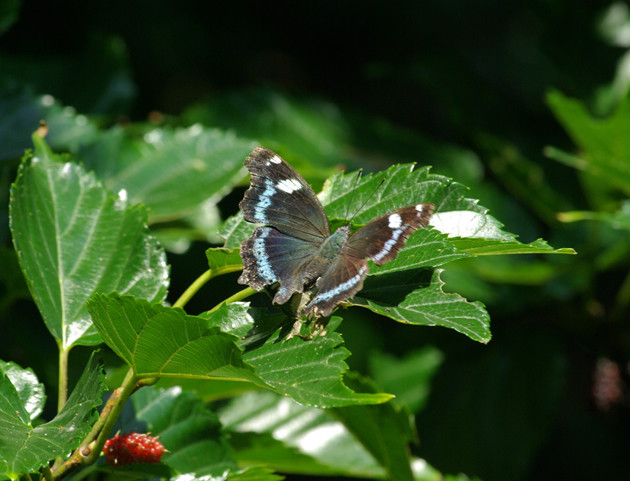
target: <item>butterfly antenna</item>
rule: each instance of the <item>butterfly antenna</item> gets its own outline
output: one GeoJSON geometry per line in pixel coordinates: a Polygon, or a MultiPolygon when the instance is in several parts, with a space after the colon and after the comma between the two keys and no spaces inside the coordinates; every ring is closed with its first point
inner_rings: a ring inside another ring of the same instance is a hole
{"type": "Polygon", "coordinates": [[[357,210],[353,216],[349,219],[350,223],[362,210],[371,198],[373,197],[383,184],[385,182],[385,178],[383,178],[380,183],[376,186],[373,192],[368,196],[367,196],[365,200],[357,210]]]}
{"type": "Polygon", "coordinates": [[[357,175],[352,189],[350,193],[350,196],[349,201],[346,208],[346,213],[344,214],[344,218],[347,219],[349,214],[350,208],[352,204],[352,200],[354,193],[355,192],[359,181],[362,175],[362,169],[357,170],[357,175]]]}

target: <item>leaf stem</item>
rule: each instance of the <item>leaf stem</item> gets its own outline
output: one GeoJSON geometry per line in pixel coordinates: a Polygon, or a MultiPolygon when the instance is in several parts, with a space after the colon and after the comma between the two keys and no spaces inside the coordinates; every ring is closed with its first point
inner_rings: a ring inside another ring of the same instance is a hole
{"type": "Polygon", "coordinates": [[[132,368],[127,373],[121,386],[114,390],[100,414],[98,421],[95,423],[90,432],[66,462],[53,471],[53,479],[60,479],[69,471],[80,465],[89,465],[94,463],[99,457],[110,432],[119,416],[125,403],[133,392],[139,379],[135,374],[132,368]]]}
{"type": "Polygon", "coordinates": [[[239,301],[252,295],[259,292],[249,287],[248,287],[231,296],[226,299],[213,307],[213,308],[207,312],[211,313],[218,309],[222,304],[228,304],[239,301]]]}
{"type": "Polygon", "coordinates": [[[58,342],[59,352],[59,370],[58,393],[58,412],[60,412],[64,406],[67,400],[68,376],[68,361],[69,353],[70,349],[62,346],[61,342],[58,342]]]}
{"type": "Polygon", "coordinates": [[[210,269],[206,271],[195,280],[177,300],[173,305],[173,307],[179,307],[183,308],[194,295],[198,292],[201,287],[214,277],[241,270],[243,266],[229,265],[214,269],[210,269]]]}

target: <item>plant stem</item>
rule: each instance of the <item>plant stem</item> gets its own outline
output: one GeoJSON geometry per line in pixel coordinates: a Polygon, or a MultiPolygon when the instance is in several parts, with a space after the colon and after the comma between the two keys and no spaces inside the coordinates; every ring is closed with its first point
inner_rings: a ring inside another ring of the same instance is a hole
{"type": "Polygon", "coordinates": [[[229,265],[214,269],[210,269],[206,271],[195,280],[177,300],[173,305],[173,307],[184,307],[187,303],[197,292],[201,287],[214,277],[241,270],[243,266],[229,265]]]}
{"type": "Polygon", "coordinates": [[[68,363],[69,349],[64,348],[60,342],[58,342],[59,354],[59,370],[58,393],[58,412],[60,412],[64,406],[67,400],[68,376],[68,363]]]}
{"type": "Polygon", "coordinates": [[[110,432],[119,416],[125,403],[134,390],[139,379],[135,374],[132,368],[127,374],[121,386],[114,391],[108,400],[101,413],[98,420],[92,428],[90,432],[66,462],[54,470],[53,475],[53,479],[59,479],[65,475],[69,471],[82,464],[87,465],[93,464],[99,457],[110,432]]]}
{"type": "Polygon", "coordinates": [[[211,313],[218,309],[222,304],[228,304],[239,301],[252,295],[258,292],[251,288],[248,287],[244,289],[229,297],[223,301],[213,307],[208,313],[211,313]]]}
{"type": "Polygon", "coordinates": [[[53,479],[51,470],[49,466],[44,466],[46,467],[42,468],[42,473],[46,481],[52,481],[53,479]]]}
{"type": "Polygon", "coordinates": [[[125,378],[121,387],[116,390],[119,394],[115,400],[111,409],[111,413],[106,417],[105,421],[96,441],[95,447],[86,459],[86,464],[90,464],[96,460],[100,454],[109,434],[120,414],[125,403],[134,391],[139,378],[135,375],[134,370],[130,368],[125,378]]]}

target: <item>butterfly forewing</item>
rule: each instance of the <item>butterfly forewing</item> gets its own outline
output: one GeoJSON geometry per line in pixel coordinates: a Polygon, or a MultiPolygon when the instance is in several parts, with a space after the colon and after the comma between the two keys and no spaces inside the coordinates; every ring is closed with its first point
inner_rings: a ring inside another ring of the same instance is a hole
{"type": "Polygon", "coordinates": [[[409,236],[418,228],[427,226],[435,207],[432,203],[424,203],[401,208],[378,218],[367,224],[350,237],[342,249],[342,253],[357,258],[369,257],[376,265],[381,265],[395,258],[409,236]]]}
{"type": "Polygon", "coordinates": [[[322,243],[330,234],[330,227],[323,208],[312,189],[308,184],[293,168],[274,152],[260,146],[254,150],[246,160],[245,164],[251,175],[251,185],[240,204],[241,211],[247,221],[269,225],[274,227],[286,235],[313,242],[322,243]]]}

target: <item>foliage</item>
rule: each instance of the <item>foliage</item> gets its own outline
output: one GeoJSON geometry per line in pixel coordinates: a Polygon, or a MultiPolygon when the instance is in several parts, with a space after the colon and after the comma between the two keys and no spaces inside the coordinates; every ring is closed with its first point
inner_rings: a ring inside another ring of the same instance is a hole
{"type": "MultiPolygon", "coordinates": [[[[429,55],[431,74],[412,56],[404,66],[388,58],[381,64],[342,54],[339,63],[312,71],[316,78],[357,62],[366,77],[354,95],[341,96],[331,84],[317,96],[259,84],[217,92],[206,101],[194,89],[175,110],[157,96],[133,110],[130,101],[144,98],[159,78],[159,68],[149,80],[136,62],[152,57],[130,40],[96,32],[74,54],[37,58],[14,48],[0,55],[0,155],[3,222],[0,226],[0,310],[9,342],[0,351],[0,479],[141,479],[269,481],[300,476],[431,481],[554,479],[569,473],[573,479],[619,478],[624,424],[629,419],[623,368],[628,363],[627,318],[630,308],[630,163],[630,84],[621,59],[615,80],[597,89],[585,79],[576,89],[569,59],[552,79],[558,89],[547,92],[545,114],[541,80],[530,73],[506,87],[508,98],[526,98],[534,107],[520,108],[523,124],[492,96],[486,84],[457,66],[446,72],[441,54],[429,55]],[[320,325],[296,319],[292,305],[273,306],[268,293],[239,288],[235,278],[242,267],[238,246],[256,227],[244,221],[236,206],[249,182],[242,161],[257,144],[275,149],[312,183],[334,227],[350,221],[353,229],[398,207],[429,201],[437,206],[429,227],[415,232],[393,262],[371,267],[363,289],[320,325]],[[107,438],[130,431],[155,435],[167,450],[159,463],[108,467],[101,454],[107,438]],[[434,90],[432,100],[445,110],[436,132],[414,121],[402,126],[371,113],[382,111],[399,120],[420,107],[398,84],[404,80],[434,90]],[[377,78],[389,87],[387,108],[368,94],[377,78]],[[436,141],[446,131],[465,148],[436,141]],[[577,90],[589,103],[560,92],[577,90]],[[540,130],[534,119],[545,118],[540,130]]],[[[163,37],[149,36],[173,67],[200,31],[185,6],[173,16],[155,4],[155,25],[176,25],[188,42],[167,49],[163,37]]],[[[0,7],[0,34],[11,41],[29,10],[17,0],[0,7]]],[[[603,38],[618,45],[630,12],[610,9],[598,24],[603,38]]],[[[394,42],[397,29],[419,31],[396,13],[399,23],[382,42],[394,42]]],[[[213,71],[219,79],[230,67],[214,56],[213,71]]],[[[362,19],[387,21],[367,5],[362,19]]],[[[242,35],[260,42],[260,30],[249,28],[242,35]]],[[[447,6],[432,6],[433,14],[450,16],[447,6]]],[[[457,14],[484,15],[462,4],[457,14]]],[[[553,12],[545,11],[548,29],[556,21],[553,12]]],[[[147,22],[138,22],[138,35],[147,33],[147,22]]],[[[239,59],[237,42],[228,53],[239,59]]],[[[427,17],[423,28],[437,33],[427,17]]],[[[418,8],[408,1],[407,16],[418,8]]]]}

